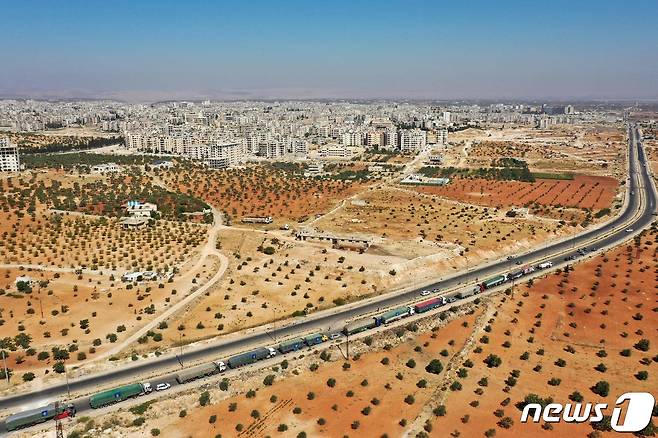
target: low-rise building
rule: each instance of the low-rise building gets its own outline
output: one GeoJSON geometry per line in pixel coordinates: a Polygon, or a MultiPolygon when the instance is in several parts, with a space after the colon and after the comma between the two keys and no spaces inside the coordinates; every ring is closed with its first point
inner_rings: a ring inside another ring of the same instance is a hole
{"type": "Polygon", "coordinates": [[[102,173],[100,174],[118,172],[122,169],[121,168],[118,164],[114,163],[104,163],[106,164],[101,164],[92,166],[91,171],[94,173],[102,173]]]}
{"type": "Polygon", "coordinates": [[[148,203],[142,203],[139,201],[129,201],[126,207],[126,212],[128,216],[134,217],[138,217],[149,218],[153,216],[153,213],[157,213],[158,209],[156,204],[148,203]]]}

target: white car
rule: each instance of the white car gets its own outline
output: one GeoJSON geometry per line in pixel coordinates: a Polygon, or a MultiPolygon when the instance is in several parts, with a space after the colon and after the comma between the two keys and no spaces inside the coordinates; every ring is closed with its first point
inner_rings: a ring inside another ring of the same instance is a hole
{"type": "Polygon", "coordinates": [[[160,383],[156,385],[156,391],[161,391],[169,389],[172,386],[168,383],[164,382],[165,383],[160,383]]]}
{"type": "Polygon", "coordinates": [[[431,294],[431,291],[427,290],[423,290],[420,294],[422,296],[427,296],[431,294]]]}
{"type": "Polygon", "coordinates": [[[334,340],[340,338],[342,335],[339,333],[334,333],[330,334],[329,338],[330,340],[334,340]]]}
{"type": "Polygon", "coordinates": [[[634,230],[631,228],[625,230],[627,234],[628,233],[632,233],[634,230]]]}

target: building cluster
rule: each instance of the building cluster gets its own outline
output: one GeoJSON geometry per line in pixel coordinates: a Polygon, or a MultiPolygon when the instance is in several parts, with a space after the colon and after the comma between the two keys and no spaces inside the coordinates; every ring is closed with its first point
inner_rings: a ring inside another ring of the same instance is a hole
{"type": "Polygon", "coordinates": [[[515,124],[546,128],[550,125],[599,120],[607,114],[585,107],[579,112],[571,105],[557,105],[514,103],[475,103],[397,102],[379,101],[357,102],[340,101],[330,102],[292,101],[260,102],[167,102],[152,104],[132,104],[108,101],[48,102],[29,100],[0,100],[0,129],[16,132],[37,131],[77,126],[88,126],[99,130],[118,133],[123,137],[126,148],[140,152],[179,156],[206,162],[210,167],[221,168],[239,164],[247,160],[332,159],[347,159],[363,151],[382,151],[415,154],[431,148],[438,149],[447,145],[449,132],[465,128],[515,124]]]}

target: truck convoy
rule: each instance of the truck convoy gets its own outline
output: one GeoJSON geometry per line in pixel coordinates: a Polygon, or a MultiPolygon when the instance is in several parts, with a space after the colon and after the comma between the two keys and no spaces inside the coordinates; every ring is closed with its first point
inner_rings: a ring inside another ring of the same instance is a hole
{"type": "MultiPolygon", "coordinates": [[[[538,269],[546,269],[553,266],[552,262],[548,261],[535,266],[529,266],[512,273],[499,275],[460,292],[452,298],[443,296],[430,299],[411,306],[403,306],[372,317],[363,318],[352,322],[344,326],[342,332],[346,335],[352,335],[411,316],[415,313],[424,313],[454,301],[454,298],[463,299],[529,274],[538,269]]],[[[278,352],[284,354],[329,341],[327,334],[316,333],[302,338],[296,338],[282,342],[276,348],[268,347],[260,348],[230,357],[226,362],[215,361],[193,367],[178,373],[174,379],[181,384],[226,371],[228,368],[235,369],[258,361],[276,356],[278,352]]],[[[52,403],[46,406],[14,414],[6,418],[4,423],[8,431],[30,426],[57,418],[75,417],[76,409],[73,404],[52,403]]],[[[149,382],[131,384],[94,394],[89,399],[90,407],[95,409],[149,393],[153,390],[149,382]]]]}
{"type": "Polygon", "coordinates": [[[5,420],[5,426],[8,431],[13,431],[22,428],[31,426],[51,420],[56,419],[60,419],[70,417],[74,417],[76,412],[75,406],[71,404],[52,403],[45,406],[17,413],[10,416],[5,420]]]}

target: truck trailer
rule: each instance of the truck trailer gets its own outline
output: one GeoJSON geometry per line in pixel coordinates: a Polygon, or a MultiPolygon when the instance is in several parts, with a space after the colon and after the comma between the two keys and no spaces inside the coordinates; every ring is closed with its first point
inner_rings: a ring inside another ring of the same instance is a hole
{"type": "Polygon", "coordinates": [[[228,359],[228,366],[233,369],[238,368],[242,366],[254,363],[260,360],[276,356],[276,352],[273,348],[267,347],[268,348],[263,347],[258,349],[240,354],[232,357],[228,359]]]}
{"type": "Polygon", "coordinates": [[[151,392],[152,390],[150,383],[134,383],[105,391],[92,395],[89,400],[90,407],[95,409],[98,408],[123,401],[129,398],[133,398],[151,392]]]}
{"type": "Polygon", "coordinates": [[[405,307],[400,307],[384,313],[376,317],[378,324],[387,324],[414,314],[414,308],[407,306],[403,306],[405,307]]]}
{"type": "Polygon", "coordinates": [[[304,339],[300,338],[297,338],[290,340],[279,343],[278,350],[283,354],[287,353],[291,351],[295,351],[300,349],[304,347],[305,343],[304,344],[304,339]]]}
{"type": "Polygon", "coordinates": [[[437,297],[417,304],[413,307],[416,313],[423,313],[446,304],[446,299],[443,297],[437,297]]]}
{"type": "Polygon", "coordinates": [[[205,364],[200,365],[184,370],[180,371],[176,376],[176,381],[181,384],[194,380],[215,374],[221,371],[215,362],[210,362],[205,364]]]}
{"type": "Polygon", "coordinates": [[[472,287],[468,287],[462,290],[458,293],[457,292],[456,296],[458,299],[464,299],[479,293],[483,290],[481,285],[477,285],[479,286],[472,287]]]}
{"type": "Polygon", "coordinates": [[[348,336],[355,334],[374,328],[377,324],[375,318],[369,317],[352,322],[344,326],[343,333],[348,336]]]}
{"type": "Polygon", "coordinates": [[[321,333],[317,333],[304,337],[304,341],[309,347],[315,345],[319,344],[328,340],[327,336],[321,333]]]}
{"type": "Polygon", "coordinates": [[[506,274],[502,274],[484,281],[481,285],[482,285],[483,289],[489,289],[500,285],[504,283],[508,278],[506,274]]]}
{"type": "Polygon", "coordinates": [[[59,419],[70,417],[75,417],[76,409],[73,404],[55,403],[51,403],[45,406],[21,412],[11,415],[5,419],[4,423],[7,431],[13,431],[22,428],[45,422],[56,418],[59,419]]]}

